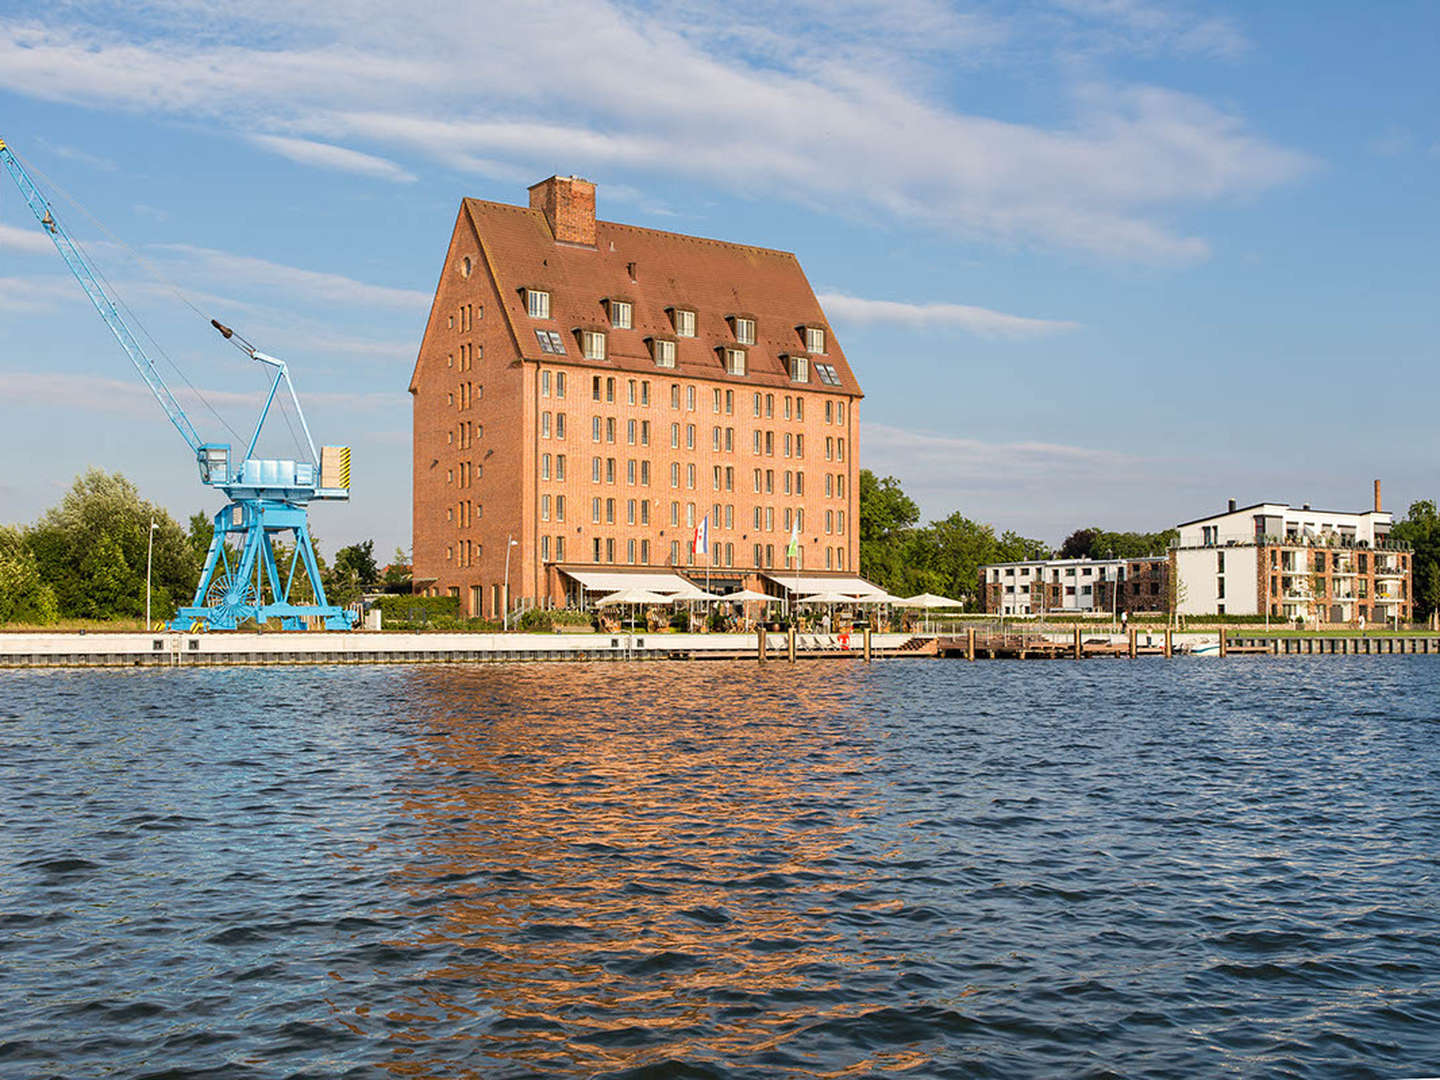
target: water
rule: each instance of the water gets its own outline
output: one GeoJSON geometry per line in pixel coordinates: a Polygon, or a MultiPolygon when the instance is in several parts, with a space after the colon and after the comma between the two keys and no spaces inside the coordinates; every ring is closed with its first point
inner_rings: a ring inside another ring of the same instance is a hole
{"type": "Polygon", "coordinates": [[[1400,656],[1058,663],[676,664],[0,673],[0,1076],[912,1077],[1399,1077],[1440,1073],[1440,739],[1433,658],[1400,656]]]}

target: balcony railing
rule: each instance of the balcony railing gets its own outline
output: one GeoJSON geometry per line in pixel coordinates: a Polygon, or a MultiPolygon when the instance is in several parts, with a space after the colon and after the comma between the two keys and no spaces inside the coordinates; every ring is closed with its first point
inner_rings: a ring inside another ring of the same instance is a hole
{"type": "Polygon", "coordinates": [[[1335,534],[1317,536],[1259,534],[1251,536],[1230,537],[1207,543],[1182,544],[1178,539],[1170,541],[1170,549],[1223,549],[1227,547],[1251,545],[1320,548],[1333,548],[1345,550],[1366,550],[1408,552],[1413,549],[1409,543],[1388,538],[1372,541],[1359,540],[1335,534]]]}

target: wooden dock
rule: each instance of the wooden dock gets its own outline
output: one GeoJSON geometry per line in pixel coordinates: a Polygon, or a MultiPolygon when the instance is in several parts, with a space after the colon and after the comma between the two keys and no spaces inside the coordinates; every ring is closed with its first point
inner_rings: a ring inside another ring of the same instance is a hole
{"type": "Polygon", "coordinates": [[[1076,627],[1069,636],[1023,629],[997,633],[987,628],[968,628],[965,635],[942,636],[936,640],[936,654],[942,657],[968,659],[1082,659],[1098,657],[1127,658],[1150,656],[1204,655],[1225,657],[1240,655],[1384,655],[1399,654],[1440,655],[1440,637],[1415,635],[1313,636],[1275,636],[1231,633],[1227,628],[1211,634],[1176,633],[1171,630],[1144,632],[1131,628],[1119,641],[1113,636],[1086,636],[1084,628],[1076,627]]]}

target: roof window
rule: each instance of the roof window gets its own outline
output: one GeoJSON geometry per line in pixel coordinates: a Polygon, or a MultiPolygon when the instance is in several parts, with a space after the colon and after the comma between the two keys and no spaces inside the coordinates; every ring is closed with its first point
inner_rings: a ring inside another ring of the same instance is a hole
{"type": "Polygon", "coordinates": [[[696,314],[693,310],[677,308],[672,310],[675,332],[677,336],[692,338],[696,336],[696,314]]]}
{"type": "Polygon", "coordinates": [[[840,381],[837,371],[833,365],[826,363],[815,362],[813,366],[816,374],[820,382],[830,386],[840,386],[840,381]]]}
{"type": "Polygon", "coordinates": [[[565,355],[566,351],[561,336],[555,331],[536,329],[535,334],[542,352],[557,355],[565,355]]]}
{"type": "Polygon", "coordinates": [[[530,317],[540,319],[550,319],[550,296],[549,292],[525,288],[527,310],[530,317]]]}
{"type": "Polygon", "coordinates": [[[723,353],[726,372],[731,375],[742,376],[746,374],[746,355],[745,350],[736,348],[724,348],[723,353]]]}
{"type": "Polygon", "coordinates": [[[633,307],[630,302],[618,300],[610,300],[608,304],[611,324],[613,328],[622,329],[633,329],[633,307]]]}
{"type": "Polygon", "coordinates": [[[791,380],[798,383],[809,383],[809,362],[808,357],[793,355],[788,358],[791,380]]]}
{"type": "Polygon", "coordinates": [[[754,319],[738,316],[733,319],[735,340],[739,343],[745,345],[754,345],[756,341],[756,324],[754,319]]]}
{"type": "Polygon", "coordinates": [[[805,333],[806,351],[812,354],[822,354],[826,353],[825,332],[823,328],[806,326],[805,333]]]}

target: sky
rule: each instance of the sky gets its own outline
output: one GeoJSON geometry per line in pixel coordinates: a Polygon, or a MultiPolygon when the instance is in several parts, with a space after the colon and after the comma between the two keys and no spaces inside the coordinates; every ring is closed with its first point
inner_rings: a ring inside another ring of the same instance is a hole
{"type": "MultiPolygon", "coordinates": [[[[1438,496],[1436,402],[1439,393],[1440,85],[1433,59],[1440,9],[1430,2],[1209,4],[1143,0],[1040,0],[963,4],[902,0],[614,2],[424,3],[252,0],[0,3],[0,130],[155,343],[157,361],[205,437],[240,442],[258,410],[265,372],[209,330],[214,316],[289,363],[317,441],[354,446],[352,501],[314,507],[311,526],[326,548],[373,537],[379,555],[410,545],[410,374],[461,197],[525,203],[527,185],[557,172],[595,180],[601,218],[796,252],[862,385],[860,464],[899,479],[929,519],[954,512],[1055,543],[1080,526],[1153,531],[1221,509],[1229,498],[1366,510],[1373,478],[1383,478],[1387,510],[1438,496]]],[[[180,441],[9,182],[0,180],[0,523],[33,522],[90,465],[122,472],[179,519],[219,508],[180,441]]],[[[287,455],[293,443],[282,421],[261,448],[287,455]]]]}

